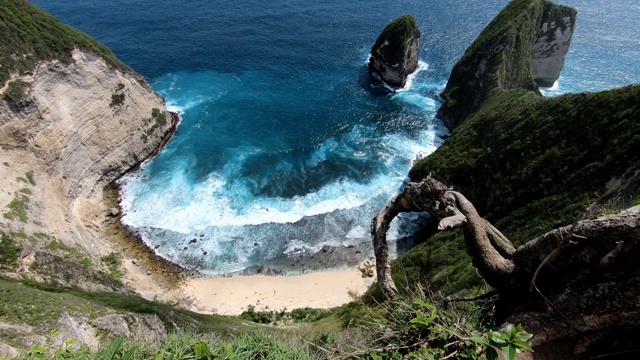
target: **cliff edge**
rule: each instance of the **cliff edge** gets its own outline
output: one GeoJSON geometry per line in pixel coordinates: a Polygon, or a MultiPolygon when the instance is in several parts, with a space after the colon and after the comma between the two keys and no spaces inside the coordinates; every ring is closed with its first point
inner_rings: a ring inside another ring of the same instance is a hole
{"type": "Polygon", "coordinates": [[[151,154],[171,132],[174,120],[162,100],[142,77],[117,60],[111,51],[85,34],[63,24],[27,2],[19,0],[1,0],[0,36],[2,40],[0,83],[0,181],[4,186],[0,196],[0,234],[22,251],[12,270],[40,280],[56,275],[62,285],[80,286],[96,290],[122,290],[122,284],[108,280],[100,281],[77,278],[78,274],[93,274],[100,270],[107,270],[100,257],[119,252],[107,238],[106,229],[118,212],[106,204],[103,197],[103,188],[151,154]],[[73,267],[77,268],[75,273],[64,275],[73,267]]]}
{"type": "Polygon", "coordinates": [[[480,108],[494,91],[505,91],[525,89],[539,95],[538,86],[552,86],[557,79],[564,64],[564,58],[569,48],[576,21],[576,9],[552,3],[546,0],[515,0],[508,4],[481,33],[454,67],[442,96],[443,103],[437,114],[452,131],[480,108]]]}
{"type": "Polygon", "coordinates": [[[421,34],[412,15],[404,15],[390,23],[384,28],[371,49],[371,56],[369,60],[369,67],[378,74],[383,81],[394,88],[401,88],[405,86],[407,77],[417,69],[418,65],[418,47],[421,34]]]}

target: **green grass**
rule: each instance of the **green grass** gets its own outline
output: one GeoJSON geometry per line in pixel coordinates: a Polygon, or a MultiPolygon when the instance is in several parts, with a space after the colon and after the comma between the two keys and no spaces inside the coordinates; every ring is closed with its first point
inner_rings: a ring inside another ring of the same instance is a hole
{"type": "Polygon", "coordinates": [[[90,292],[75,288],[60,288],[54,284],[38,283],[25,277],[22,283],[0,277],[0,321],[15,323],[25,323],[47,332],[53,329],[62,312],[66,311],[72,314],[82,314],[92,318],[102,316],[107,313],[156,314],[170,330],[177,326],[183,329],[189,329],[200,332],[216,332],[224,336],[238,333],[247,330],[247,326],[243,320],[232,317],[199,314],[158,302],[150,301],[135,295],[127,295],[118,293],[90,292]]]}
{"type": "Polygon", "coordinates": [[[0,0],[0,40],[0,82],[0,86],[4,84],[12,73],[18,73],[22,74],[33,70],[39,61],[48,60],[57,60],[68,64],[71,60],[71,51],[75,48],[83,49],[104,58],[107,63],[121,70],[130,71],[129,67],[120,62],[107,47],[99,43],[86,34],[63,24],[40,9],[23,0],[0,0]]]}

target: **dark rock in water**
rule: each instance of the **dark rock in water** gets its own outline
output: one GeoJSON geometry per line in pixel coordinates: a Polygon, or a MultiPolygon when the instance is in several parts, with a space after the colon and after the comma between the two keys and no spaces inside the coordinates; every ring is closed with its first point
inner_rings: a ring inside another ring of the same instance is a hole
{"type": "Polygon", "coordinates": [[[371,50],[371,56],[369,60],[369,67],[374,71],[378,73],[383,81],[394,88],[401,88],[405,86],[407,77],[417,69],[418,65],[418,47],[421,34],[417,26],[414,18],[410,15],[404,15],[399,18],[389,23],[381,33],[373,46],[371,50]]]}
{"type": "Polygon", "coordinates": [[[329,245],[325,245],[322,247],[322,251],[325,252],[325,253],[330,251],[331,250],[331,246],[329,245]]]}

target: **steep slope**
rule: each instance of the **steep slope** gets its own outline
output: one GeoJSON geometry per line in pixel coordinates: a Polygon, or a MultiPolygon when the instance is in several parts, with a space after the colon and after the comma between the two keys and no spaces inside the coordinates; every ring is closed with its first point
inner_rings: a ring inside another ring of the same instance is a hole
{"type": "MultiPolygon", "coordinates": [[[[74,261],[69,262],[80,267],[93,262],[92,269],[100,264],[100,257],[116,250],[106,237],[106,226],[117,212],[108,208],[103,201],[103,187],[151,154],[171,131],[175,119],[166,111],[163,99],[155,94],[143,78],[118,61],[109,50],[86,35],[63,24],[26,2],[19,0],[2,0],[0,8],[1,69],[0,86],[0,181],[4,186],[0,196],[0,230],[23,250],[17,265],[18,271],[29,272],[42,256],[42,250],[74,261]]],[[[99,288],[101,284],[79,281],[76,285],[99,288]]]]}
{"type": "MultiPolygon", "coordinates": [[[[567,95],[552,99],[545,99],[538,95],[530,65],[526,65],[519,80],[508,90],[497,82],[503,66],[476,78],[475,84],[495,84],[483,87],[485,99],[476,104],[471,101],[444,102],[451,114],[467,114],[457,118],[458,126],[440,149],[415,165],[409,174],[413,181],[418,181],[430,173],[465,194],[485,217],[500,228],[510,239],[519,244],[556,227],[572,223],[577,217],[592,216],[637,204],[640,197],[640,163],[635,155],[640,149],[640,110],[637,99],[640,95],[640,86],[633,86],[599,93],[567,95]]],[[[406,277],[409,282],[424,280],[448,292],[455,292],[480,282],[466,258],[466,250],[460,236],[449,234],[438,234],[397,261],[398,278],[406,277]]],[[[470,58],[481,64],[487,49],[478,45],[509,35],[533,40],[536,29],[532,26],[519,29],[526,34],[516,35],[512,26],[494,27],[502,19],[525,18],[537,1],[525,2],[515,0],[491,22],[465,54],[458,66],[470,58]]],[[[452,89],[466,86],[466,80],[454,69],[447,88],[452,89]]],[[[531,61],[528,56],[511,58],[507,53],[502,55],[501,64],[517,64],[521,60],[531,61]]],[[[563,14],[566,8],[559,6],[563,14]]]]}

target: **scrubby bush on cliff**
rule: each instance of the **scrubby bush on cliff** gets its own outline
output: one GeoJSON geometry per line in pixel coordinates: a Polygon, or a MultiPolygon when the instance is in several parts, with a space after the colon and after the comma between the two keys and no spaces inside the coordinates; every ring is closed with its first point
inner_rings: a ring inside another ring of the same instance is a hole
{"type": "Polygon", "coordinates": [[[0,40],[0,65],[0,87],[4,84],[12,73],[24,74],[33,70],[39,61],[57,60],[67,64],[71,59],[71,51],[76,48],[86,50],[104,58],[107,63],[119,69],[129,70],[129,67],[118,60],[110,49],[96,41],[83,32],[72,28],[60,22],[48,14],[24,0],[0,0],[0,40]]]}

